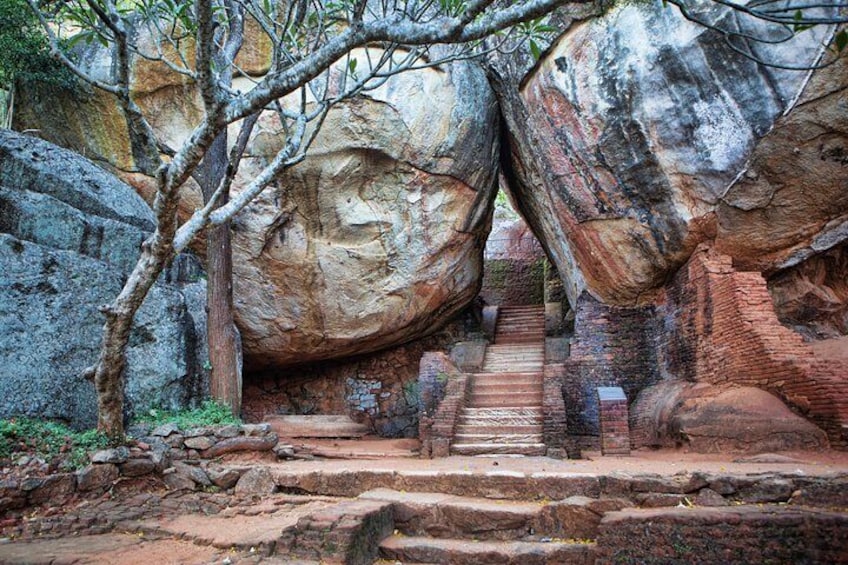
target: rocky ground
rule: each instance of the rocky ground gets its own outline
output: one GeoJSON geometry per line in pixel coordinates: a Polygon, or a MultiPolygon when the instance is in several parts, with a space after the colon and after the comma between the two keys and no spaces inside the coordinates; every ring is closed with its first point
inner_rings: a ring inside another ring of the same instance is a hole
{"type": "MultiPolygon", "coordinates": [[[[320,459],[267,464],[249,455],[234,456],[223,464],[269,469],[277,484],[265,489],[260,483],[248,494],[244,488],[225,491],[170,489],[158,475],[118,479],[106,493],[94,498],[79,495],[60,507],[50,502],[20,510],[5,510],[0,519],[0,563],[293,563],[291,556],[279,552],[280,534],[304,517],[330,513],[344,498],[322,494],[331,491],[346,492],[360,484],[362,490],[368,473],[378,487],[382,477],[389,477],[384,486],[398,489],[399,479],[430,477],[436,485],[462,477],[480,483],[495,478],[514,480],[520,484],[523,476],[537,480],[541,477],[594,478],[605,476],[636,477],[650,475],[660,491],[697,473],[734,478],[740,484],[752,477],[778,477],[767,484],[791,484],[785,477],[797,477],[796,483],[842,476],[848,473],[848,454],[842,452],[788,453],[744,457],[695,455],[677,451],[653,451],[620,458],[593,456],[583,460],[556,460],[545,458],[483,458],[455,457],[434,460],[388,457],[373,459],[320,459]]],[[[543,493],[526,493],[523,498],[538,499],[543,493]]],[[[501,498],[517,498],[504,490],[501,498]]],[[[483,496],[470,491],[466,496],[483,496]]],[[[367,447],[374,454],[374,444],[367,447]]],[[[667,503],[660,497],[658,504],[667,503]]]]}

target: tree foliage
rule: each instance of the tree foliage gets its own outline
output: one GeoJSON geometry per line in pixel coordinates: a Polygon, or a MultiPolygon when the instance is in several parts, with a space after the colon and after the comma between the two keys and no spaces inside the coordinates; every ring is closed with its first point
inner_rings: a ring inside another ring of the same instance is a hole
{"type": "Polygon", "coordinates": [[[69,71],[51,56],[49,43],[35,14],[30,10],[26,0],[0,0],[0,89],[10,90],[15,80],[34,81],[43,82],[61,86],[70,86],[73,82],[69,71]]]}

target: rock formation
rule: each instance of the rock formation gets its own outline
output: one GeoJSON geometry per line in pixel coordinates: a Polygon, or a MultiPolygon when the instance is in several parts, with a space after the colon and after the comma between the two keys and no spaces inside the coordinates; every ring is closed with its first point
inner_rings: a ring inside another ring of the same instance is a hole
{"type": "Polygon", "coordinates": [[[749,452],[766,452],[825,448],[829,444],[823,431],[792,412],[775,396],[758,388],[748,387],[731,388],[680,382],[663,383],[644,389],[631,408],[631,412],[638,415],[633,431],[640,446],[669,447],[684,445],[694,452],[704,453],[749,452]]]}
{"type": "MultiPolygon", "coordinates": [[[[764,67],[733,53],[717,33],[687,23],[672,9],[623,4],[596,19],[575,25],[563,35],[523,85],[521,115],[511,119],[512,183],[525,214],[557,264],[572,304],[584,289],[608,304],[629,305],[648,300],[689,256],[699,242],[711,240],[742,269],[773,272],[838,243],[847,236],[848,198],[844,190],[848,173],[841,160],[848,123],[845,113],[844,66],[817,74],[803,92],[809,73],[764,67]],[[791,114],[782,115],[802,95],[791,114]]],[[[790,53],[797,64],[814,64],[821,51],[822,34],[803,34],[787,46],[757,52],[764,59],[778,60],[790,53]]],[[[731,26],[733,15],[717,13],[718,23],[731,26]]]]}
{"type": "MultiPolygon", "coordinates": [[[[140,243],[153,226],[153,213],[132,189],[78,156],[40,140],[0,130],[0,350],[0,418],[25,415],[59,419],[83,428],[96,424],[96,399],[93,385],[79,377],[83,370],[94,363],[98,355],[103,319],[97,308],[115,298],[137,257],[140,243]]],[[[180,408],[197,399],[207,386],[203,368],[205,360],[205,283],[173,284],[162,281],[155,285],[137,316],[130,342],[126,380],[127,409],[130,413],[154,406],[180,408]]]]}
{"type": "MultiPolygon", "coordinates": [[[[363,353],[398,344],[434,330],[472,300],[479,287],[484,242],[489,226],[490,207],[497,171],[497,106],[481,70],[469,63],[455,63],[445,67],[404,73],[330,112],[306,160],[285,173],[234,220],[233,233],[236,321],[242,333],[246,366],[257,369],[363,353]]],[[[44,137],[109,164],[150,201],[150,180],[137,173],[125,124],[113,101],[98,93],[65,98],[45,93],[22,98],[15,127],[38,129],[44,137]]],[[[203,111],[196,90],[181,77],[149,61],[137,60],[133,68],[133,89],[136,101],[145,110],[162,140],[175,147],[187,136],[203,111]]],[[[285,137],[272,113],[261,116],[233,191],[238,192],[280,147],[285,137]]],[[[100,51],[86,55],[93,69],[107,69],[108,55],[100,51]]],[[[185,213],[197,207],[200,195],[190,190],[182,203],[185,213]]],[[[250,47],[253,72],[263,72],[259,51],[250,47]]]]}

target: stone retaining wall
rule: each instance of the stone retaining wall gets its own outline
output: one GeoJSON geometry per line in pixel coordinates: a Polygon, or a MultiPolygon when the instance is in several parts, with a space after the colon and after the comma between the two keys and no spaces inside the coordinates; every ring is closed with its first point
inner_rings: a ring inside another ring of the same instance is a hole
{"type": "Polygon", "coordinates": [[[204,488],[228,489],[235,486],[243,472],[232,468],[225,468],[213,460],[225,454],[239,451],[270,452],[274,450],[278,457],[293,456],[293,450],[288,446],[278,446],[278,439],[268,424],[219,426],[180,430],[173,424],[166,424],[153,429],[137,426],[129,431],[138,438],[130,445],[93,452],[90,465],[77,471],[22,479],[8,479],[0,481],[0,514],[8,510],[20,509],[49,502],[56,505],[76,494],[97,495],[109,490],[118,478],[135,478],[150,475],[158,475],[169,488],[194,490],[204,488]]]}

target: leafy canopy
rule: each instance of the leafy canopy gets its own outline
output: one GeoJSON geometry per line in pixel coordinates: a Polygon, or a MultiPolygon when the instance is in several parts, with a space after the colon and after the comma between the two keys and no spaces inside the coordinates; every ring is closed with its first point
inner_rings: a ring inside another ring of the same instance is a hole
{"type": "Polygon", "coordinates": [[[15,80],[44,82],[60,86],[71,86],[72,77],[65,67],[51,57],[48,41],[36,17],[25,0],[0,0],[0,89],[9,90],[15,80]]]}

